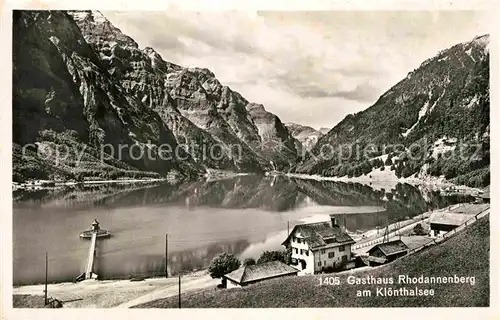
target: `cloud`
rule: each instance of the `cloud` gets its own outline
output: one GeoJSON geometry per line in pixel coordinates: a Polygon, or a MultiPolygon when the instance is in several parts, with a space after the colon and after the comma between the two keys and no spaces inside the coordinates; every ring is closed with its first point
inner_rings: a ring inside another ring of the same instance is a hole
{"type": "Polygon", "coordinates": [[[264,104],[269,111],[277,113],[282,119],[300,119],[294,115],[301,114],[307,125],[332,126],[347,114],[369,107],[382,94],[428,58],[445,48],[489,31],[481,14],[471,11],[411,12],[383,11],[277,12],[209,11],[205,12],[179,11],[173,9],[165,12],[103,12],[115,25],[138,42],[140,46],[151,46],[166,60],[185,66],[205,67],[213,71],[222,84],[228,85],[249,100],[264,104]],[[320,112],[309,112],[310,107],[323,111],[328,109],[331,122],[320,112]]]}
{"type": "Polygon", "coordinates": [[[364,82],[356,85],[353,89],[347,90],[337,90],[333,87],[329,89],[323,89],[317,86],[303,87],[295,91],[300,97],[305,98],[339,98],[356,101],[362,103],[367,103],[374,102],[379,95],[379,90],[369,82],[364,82]]]}

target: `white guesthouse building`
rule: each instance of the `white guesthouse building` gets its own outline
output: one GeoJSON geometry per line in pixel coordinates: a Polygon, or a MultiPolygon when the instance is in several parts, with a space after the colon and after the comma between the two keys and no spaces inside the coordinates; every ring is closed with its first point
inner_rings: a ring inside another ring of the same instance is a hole
{"type": "Polygon", "coordinates": [[[291,247],[292,266],[300,270],[299,275],[316,273],[328,268],[350,268],[355,266],[351,258],[351,245],[356,242],[346,233],[344,228],[338,225],[337,219],[331,214],[331,221],[304,224],[296,225],[285,241],[281,244],[288,248],[291,247]]]}

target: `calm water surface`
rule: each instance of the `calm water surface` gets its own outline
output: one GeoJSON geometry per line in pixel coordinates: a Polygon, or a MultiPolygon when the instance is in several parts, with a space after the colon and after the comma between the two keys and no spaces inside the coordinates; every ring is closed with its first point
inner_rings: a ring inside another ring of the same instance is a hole
{"type": "Polygon", "coordinates": [[[73,281],[84,269],[89,242],[79,239],[79,234],[89,227],[95,217],[99,220],[102,228],[110,229],[113,237],[98,241],[95,271],[101,278],[128,278],[132,276],[155,276],[165,274],[165,236],[168,232],[168,266],[170,274],[206,268],[214,256],[222,252],[231,252],[243,259],[249,257],[257,258],[265,250],[283,249],[281,242],[286,238],[288,221],[291,229],[297,223],[328,220],[330,214],[337,214],[345,223],[348,232],[358,232],[414,216],[431,209],[469,200],[465,198],[445,198],[434,192],[422,191],[411,185],[399,184],[390,190],[375,190],[365,185],[349,183],[309,181],[279,177],[242,176],[237,178],[219,181],[199,181],[177,185],[135,186],[112,185],[37,191],[14,191],[13,230],[13,269],[15,285],[44,282],[45,273],[45,251],[49,252],[49,282],[73,281]]]}

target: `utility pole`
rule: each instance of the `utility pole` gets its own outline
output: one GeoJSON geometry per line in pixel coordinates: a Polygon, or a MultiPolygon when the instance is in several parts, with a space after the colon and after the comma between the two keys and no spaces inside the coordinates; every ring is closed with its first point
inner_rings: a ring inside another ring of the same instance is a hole
{"type": "Polygon", "coordinates": [[[165,236],[165,277],[168,278],[168,233],[166,233],[165,236]]]}
{"type": "Polygon", "coordinates": [[[181,275],[179,272],[178,281],[178,287],[179,291],[178,296],[178,306],[180,310],[181,306],[181,275]]]}
{"type": "Polygon", "coordinates": [[[48,294],[47,290],[48,276],[48,253],[46,250],[45,259],[45,282],[44,299],[45,305],[49,304],[48,303],[48,294]]]}

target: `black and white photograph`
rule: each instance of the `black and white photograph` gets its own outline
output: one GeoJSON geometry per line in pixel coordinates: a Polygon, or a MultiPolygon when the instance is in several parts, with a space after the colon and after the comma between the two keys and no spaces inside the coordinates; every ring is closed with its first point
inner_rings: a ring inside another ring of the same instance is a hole
{"type": "Polygon", "coordinates": [[[165,10],[128,10],[118,7],[114,10],[11,9],[12,43],[11,89],[12,161],[12,199],[11,248],[12,258],[1,263],[12,265],[10,307],[14,309],[90,308],[179,309],[222,308],[375,308],[490,307],[493,281],[490,271],[495,267],[490,257],[490,182],[490,50],[495,53],[491,12],[484,10],[198,10],[173,7],[165,10]]]}

